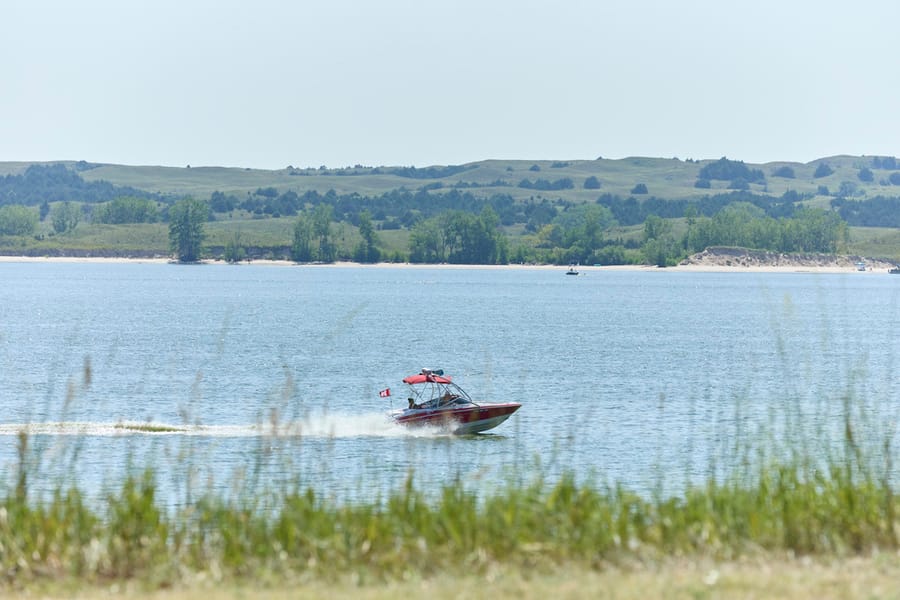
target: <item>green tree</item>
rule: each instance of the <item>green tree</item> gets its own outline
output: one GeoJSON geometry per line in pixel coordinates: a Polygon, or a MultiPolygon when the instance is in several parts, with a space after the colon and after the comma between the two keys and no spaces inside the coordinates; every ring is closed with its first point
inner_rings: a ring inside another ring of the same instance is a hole
{"type": "Polygon", "coordinates": [[[708,164],[701,168],[698,174],[698,178],[712,180],[725,180],[732,181],[736,179],[742,179],[752,183],[762,183],[766,180],[762,171],[757,169],[751,169],[744,164],[743,161],[733,161],[723,157],[717,161],[708,164]]]}
{"type": "Polygon", "coordinates": [[[308,262],[313,259],[312,250],[313,231],[312,222],[306,214],[301,214],[295,223],[293,233],[293,239],[291,249],[291,259],[295,262],[308,262]]]}
{"type": "Polygon", "coordinates": [[[714,245],[722,245],[787,252],[818,252],[833,253],[846,246],[848,235],[847,225],[837,212],[807,208],[798,210],[793,218],[776,219],[766,216],[763,210],[749,203],[738,202],[728,205],[711,219],[700,218],[690,223],[682,245],[689,252],[695,252],[714,245]]]}
{"type": "Polygon", "coordinates": [[[662,238],[671,232],[672,227],[670,222],[656,215],[649,215],[645,221],[643,235],[645,241],[662,238]]]}
{"type": "Polygon", "coordinates": [[[335,246],[331,236],[331,225],[333,209],[330,204],[322,203],[316,206],[313,215],[313,231],[318,240],[318,247],[317,256],[318,260],[325,262],[333,262],[335,255],[335,246]]]}
{"type": "Polygon", "coordinates": [[[238,204],[238,201],[236,197],[232,195],[227,195],[219,191],[215,191],[211,194],[210,201],[210,205],[213,211],[219,213],[227,213],[233,211],[238,204]]]}
{"type": "Polygon", "coordinates": [[[535,245],[539,248],[550,249],[562,245],[564,229],[555,223],[551,223],[543,226],[540,230],[536,232],[535,239],[535,245]]]}
{"type": "Polygon", "coordinates": [[[687,229],[682,240],[682,244],[686,252],[689,254],[701,251],[709,246],[711,223],[710,219],[700,216],[698,207],[694,204],[689,204],[685,209],[685,220],[687,229]]]}
{"type": "Polygon", "coordinates": [[[641,248],[641,252],[643,256],[645,264],[651,264],[660,267],[664,267],[668,266],[669,249],[665,239],[658,239],[654,238],[644,242],[641,248]]]}
{"type": "Polygon", "coordinates": [[[456,264],[496,264],[499,258],[498,247],[498,239],[500,235],[497,229],[499,222],[499,217],[490,205],[485,205],[480,215],[475,215],[461,211],[451,211],[444,214],[442,220],[444,241],[447,248],[447,261],[456,264]]]}
{"type": "Polygon", "coordinates": [[[856,193],[858,188],[856,183],[851,181],[843,181],[840,185],[837,194],[840,197],[847,197],[852,196],[856,193]]]}
{"type": "Polygon", "coordinates": [[[539,243],[547,247],[549,242],[554,242],[566,251],[566,262],[594,262],[592,258],[594,251],[603,245],[603,231],[612,226],[615,221],[609,208],[596,204],[582,204],[569,207],[558,215],[553,221],[556,231],[545,232],[543,238],[539,237],[539,243]]]}
{"type": "Polygon", "coordinates": [[[19,204],[0,206],[0,235],[33,235],[38,222],[38,214],[33,209],[20,205],[19,204]]]}
{"type": "Polygon", "coordinates": [[[209,208],[205,202],[186,197],[172,206],[169,211],[169,233],[170,247],[180,262],[196,262],[200,259],[202,251],[202,245],[205,238],[204,223],[208,220],[209,208]]]}
{"type": "Polygon", "coordinates": [[[240,241],[241,235],[240,231],[235,231],[226,244],[224,251],[224,258],[228,263],[233,264],[240,262],[246,258],[246,251],[240,241]]]}
{"type": "Polygon", "coordinates": [[[846,244],[848,237],[847,225],[837,213],[821,209],[806,208],[799,210],[794,219],[796,237],[794,241],[797,250],[801,251],[834,253],[846,244]]]}
{"type": "Polygon", "coordinates": [[[641,250],[646,263],[664,267],[674,263],[679,251],[676,243],[671,233],[672,229],[671,222],[656,215],[649,215],[645,221],[644,228],[644,241],[641,250]]]}
{"type": "Polygon", "coordinates": [[[717,213],[712,220],[712,236],[711,245],[726,245],[750,248],[759,248],[764,247],[754,239],[754,223],[764,218],[765,214],[761,208],[746,202],[736,202],[728,205],[717,213]]]}
{"type": "Polygon", "coordinates": [[[626,264],[625,248],[620,245],[608,245],[595,252],[595,262],[602,265],[617,265],[626,264]]]}
{"type": "Polygon", "coordinates": [[[380,260],[381,253],[377,246],[379,242],[377,234],[372,223],[371,217],[367,210],[363,210],[359,216],[359,230],[362,240],[354,253],[354,257],[357,262],[366,263],[374,263],[380,260]]]}
{"type": "Polygon", "coordinates": [[[52,210],[52,226],[55,232],[61,234],[73,230],[77,225],[80,219],[80,208],[68,201],[55,205],[52,210]]]}
{"type": "Polygon", "coordinates": [[[409,245],[410,251],[410,261],[418,263],[439,263],[445,261],[445,246],[442,229],[439,225],[437,217],[417,222],[411,229],[409,245]]]}
{"type": "Polygon", "coordinates": [[[792,167],[786,165],[777,168],[772,172],[773,176],[792,179],[795,178],[795,173],[792,167]]]}
{"type": "Polygon", "coordinates": [[[156,203],[148,199],[132,197],[121,197],[95,207],[93,215],[93,221],[99,223],[115,224],[136,223],[152,223],[158,220],[158,211],[156,203]]]}
{"type": "Polygon", "coordinates": [[[818,165],[814,173],[814,178],[819,178],[826,177],[834,173],[834,171],[827,162],[822,162],[818,164],[818,165]]]}
{"type": "Polygon", "coordinates": [[[877,156],[873,158],[872,163],[873,167],[877,169],[893,170],[897,168],[897,162],[896,158],[892,157],[877,157],[877,156]]]}

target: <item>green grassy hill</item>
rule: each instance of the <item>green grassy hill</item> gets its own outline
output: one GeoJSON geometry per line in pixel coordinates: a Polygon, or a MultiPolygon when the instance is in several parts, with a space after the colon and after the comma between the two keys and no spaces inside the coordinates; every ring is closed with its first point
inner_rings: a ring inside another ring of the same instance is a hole
{"type": "MultiPolygon", "coordinates": [[[[87,182],[106,182],[171,197],[191,196],[204,200],[217,191],[243,198],[263,188],[275,188],[279,194],[291,191],[302,194],[309,191],[373,197],[396,190],[443,192],[457,189],[485,199],[499,193],[520,201],[543,199],[593,203],[604,194],[641,200],[653,197],[668,200],[698,199],[732,191],[733,180],[708,179],[709,188],[695,187],[703,169],[720,159],[697,160],[631,157],[620,159],[572,160],[487,160],[452,166],[414,167],[360,166],[333,169],[288,167],[276,170],[216,167],[189,167],[134,166],[61,161],[87,182]],[[639,183],[646,187],[646,194],[633,193],[639,183]],[[599,186],[584,186],[593,177],[599,186]],[[555,189],[534,189],[541,183],[555,189]],[[521,186],[526,179],[532,187],[521,186]]],[[[761,172],[764,177],[746,185],[750,193],[778,198],[790,190],[802,195],[804,204],[827,209],[836,194],[855,199],[900,195],[900,186],[890,183],[891,174],[900,179],[900,164],[888,163],[893,169],[883,169],[880,158],[861,156],[833,156],[806,163],[778,162],[745,165],[750,169],[761,172]],[[817,177],[817,170],[826,163],[832,173],[817,177]],[[863,181],[859,175],[864,168],[871,174],[871,181],[863,181]]],[[[32,251],[63,252],[67,249],[101,250],[120,249],[123,254],[143,248],[149,253],[166,253],[165,233],[161,226],[103,228],[85,222],[69,235],[24,242],[32,251]]],[[[221,246],[238,230],[244,244],[271,247],[288,245],[293,218],[265,218],[235,211],[209,227],[210,245],[221,246]]],[[[851,251],[900,259],[900,233],[894,228],[851,228],[851,251]]],[[[0,162],[0,176],[22,174],[33,162],[0,162]]],[[[395,250],[405,248],[407,231],[382,235],[395,250]]],[[[347,243],[355,243],[358,235],[353,227],[345,224],[342,234],[347,243]]],[[[0,250],[8,253],[23,240],[0,240],[0,250]]]]}
{"type": "MultiPolygon", "coordinates": [[[[430,169],[440,175],[442,167],[411,169],[400,167],[349,167],[341,169],[300,169],[290,167],[278,170],[267,170],[219,167],[174,167],[92,164],[86,169],[82,166],[78,173],[87,181],[104,180],[119,186],[128,186],[162,194],[191,195],[203,199],[217,191],[239,194],[274,186],[280,193],[290,190],[302,193],[312,189],[322,193],[332,190],[339,194],[357,193],[363,196],[372,196],[400,188],[414,190],[439,185],[445,188],[458,187],[475,191],[479,194],[505,193],[521,200],[538,196],[576,201],[594,201],[599,195],[607,193],[627,197],[636,185],[642,183],[647,187],[647,195],[669,199],[696,198],[719,192],[727,192],[730,182],[713,180],[709,190],[694,187],[701,169],[716,160],[694,160],[631,157],[619,159],[557,161],[549,160],[488,160],[459,165],[458,172],[445,176],[427,176],[430,169]],[[552,182],[566,178],[572,181],[572,189],[544,191],[519,187],[521,181],[542,179],[552,182]],[[584,189],[584,182],[588,177],[596,177],[600,184],[599,189],[584,189]],[[398,173],[413,171],[416,177],[404,176],[398,173]]],[[[872,168],[872,157],[834,156],[806,163],[774,162],[762,164],[747,164],[748,168],[761,170],[765,176],[765,183],[750,183],[750,192],[779,196],[788,190],[817,196],[821,201],[830,198],[818,193],[822,185],[833,194],[845,184],[855,187],[852,196],[900,195],[900,186],[891,185],[887,178],[892,171],[872,168]],[[862,182],[857,175],[864,166],[872,170],[874,181],[862,182]],[[834,173],[824,177],[813,177],[821,163],[829,165],[834,173]],[[772,174],[785,166],[794,171],[794,178],[779,177],[772,174]]],[[[32,163],[18,162],[0,162],[0,175],[21,173],[32,163]]],[[[77,163],[62,161],[73,168],[77,163]]]]}
{"type": "MultiPolygon", "coordinates": [[[[333,190],[339,194],[357,193],[366,197],[401,188],[413,190],[438,184],[445,188],[459,187],[474,190],[480,194],[505,193],[519,199],[539,196],[577,201],[594,201],[601,194],[607,193],[627,197],[636,185],[642,183],[647,186],[647,195],[668,199],[697,198],[728,189],[730,182],[713,180],[709,190],[694,187],[701,169],[716,160],[689,160],[631,157],[622,159],[556,161],[548,160],[523,161],[487,160],[460,165],[460,171],[444,177],[427,176],[429,168],[415,169],[416,177],[401,176],[397,167],[349,167],[341,169],[296,169],[265,170],[217,167],[178,167],[100,165],[79,172],[86,181],[104,180],[111,183],[165,194],[190,195],[204,199],[216,191],[239,194],[273,186],[280,192],[291,190],[301,193],[312,189],[322,193],[333,190]],[[521,181],[542,179],[552,182],[565,178],[572,180],[573,188],[546,192],[518,187],[521,181]],[[584,182],[588,177],[596,177],[600,184],[600,189],[584,189],[584,182]]],[[[854,196],[865,197],[900,194],[900,187],[891,185],[887,180],[890,171],[872,169],[872,157],[834,156],[807,163],[774,162],[747,166],[762,171],[766,178],[764,184],[750,183],[750,191],[778,196],[789,190],[817,195],[821,185],[834,194],[844,182],[855,187],[854,196]],[[813,175],[820,163],[826,163],[834,170],[830,176],[817,178],[813,175]],[[875,176],[872,182],[862,182],[857,175],[862,167],[869,167],[875,176]],[[776,170],[785,167],[793,169],[794,178],[773,176],[776,170]]],[[[0,175],[21,173],[30,163],[0,163],[0,175]]],[[[63,163],[74,167],[74,162],[63,163]]]]}

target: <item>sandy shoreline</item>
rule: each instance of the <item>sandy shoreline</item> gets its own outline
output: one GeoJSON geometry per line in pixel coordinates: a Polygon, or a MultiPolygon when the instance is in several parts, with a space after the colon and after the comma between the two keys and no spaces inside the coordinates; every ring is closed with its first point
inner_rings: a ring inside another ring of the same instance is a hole
{"type": "MultiPolygon", "coordinates": [[[[720,264],[700,262],[663,268],[642,265],[578,266],[580,275],[613,271],[682,272],[737,273],[808,273],[837,274],[856,273],[860,275],[871,274],[887,274],[891,265],[879,261],[867,266],[865,271],[861,271],[854,265],[839,264],[829,265],[791,264],[765,265],[720,264]]],[[[256,260],[243,262],[238,265],[229,265],[223,261],[202,261],[206,265],[239,266],[245,265],[318,268],[393,268],[416,269],[519,270],[548,270],[567,271],[567,266],[519,264],[499,265],[420,264],[410,263],[387,263],[365,264],[349,262],[299,264],[281,260],[256,260]]],[[[0,263],[45,263],[120,264],[166,264],[174,261],[168,258],[77,257],[0,256],[0,263]]]]}

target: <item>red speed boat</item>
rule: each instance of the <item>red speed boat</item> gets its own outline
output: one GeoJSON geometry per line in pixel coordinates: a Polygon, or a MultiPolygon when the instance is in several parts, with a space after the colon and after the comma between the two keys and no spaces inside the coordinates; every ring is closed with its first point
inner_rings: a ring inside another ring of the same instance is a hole
{"type": "MultiPolygon", "coordinates": [[[[456,434],[470,434],[489,430],[499,425],[522,406],[517,402],[499,403],[482,403],[473,401],[470,396],[439,369],[424,369],[419,373],[402,379],[410,388],[407,408],[392,411],[390,415],[397,423],[408,426],[418,426],[422,425],[445,428],[456,434]]],[[[389,389],[384,391],[381,395],[390,395],[389,389]]]]}

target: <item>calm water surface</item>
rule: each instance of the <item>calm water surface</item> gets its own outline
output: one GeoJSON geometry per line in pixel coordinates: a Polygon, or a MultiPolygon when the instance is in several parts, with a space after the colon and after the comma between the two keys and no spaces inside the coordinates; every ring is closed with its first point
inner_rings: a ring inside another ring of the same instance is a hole
{"type": "Polygon", "coordinates": [[[705,480],[712,471],[737,466],[749,447],[801,446],[829,453],[849,413],[873,444],[893,439],[898,389],[895,364],[900,356],[900,277],[872,273],[822,274],[699,273],[595,270],[574,278],[560,270],[114,264],[0,263],[0,464],[11,481],[18,431],[29,426],[35,464],[45,485],[73,480],[92,491],[114,485],[129,466],[153,465],[174,500],[211,485],[220,491],[298,481],[337,498],[366,496],[399,486],[412,469],[416,481],[431,489],[456,478],[477,486],[492,486],[509,478],[573,471],[579,478],[622,483],[639,490],[705,480]],[[397,428],[383,418],[391,403],[377,392],[391,386],[395,408],[407,397],[400,379],[425,367],[442,367],[477,399],[522,402],[524,408],[492,433],[463,438],[397,428]],[[151,424],[166,430],[137,431],[133,424],[151,424]]]}

